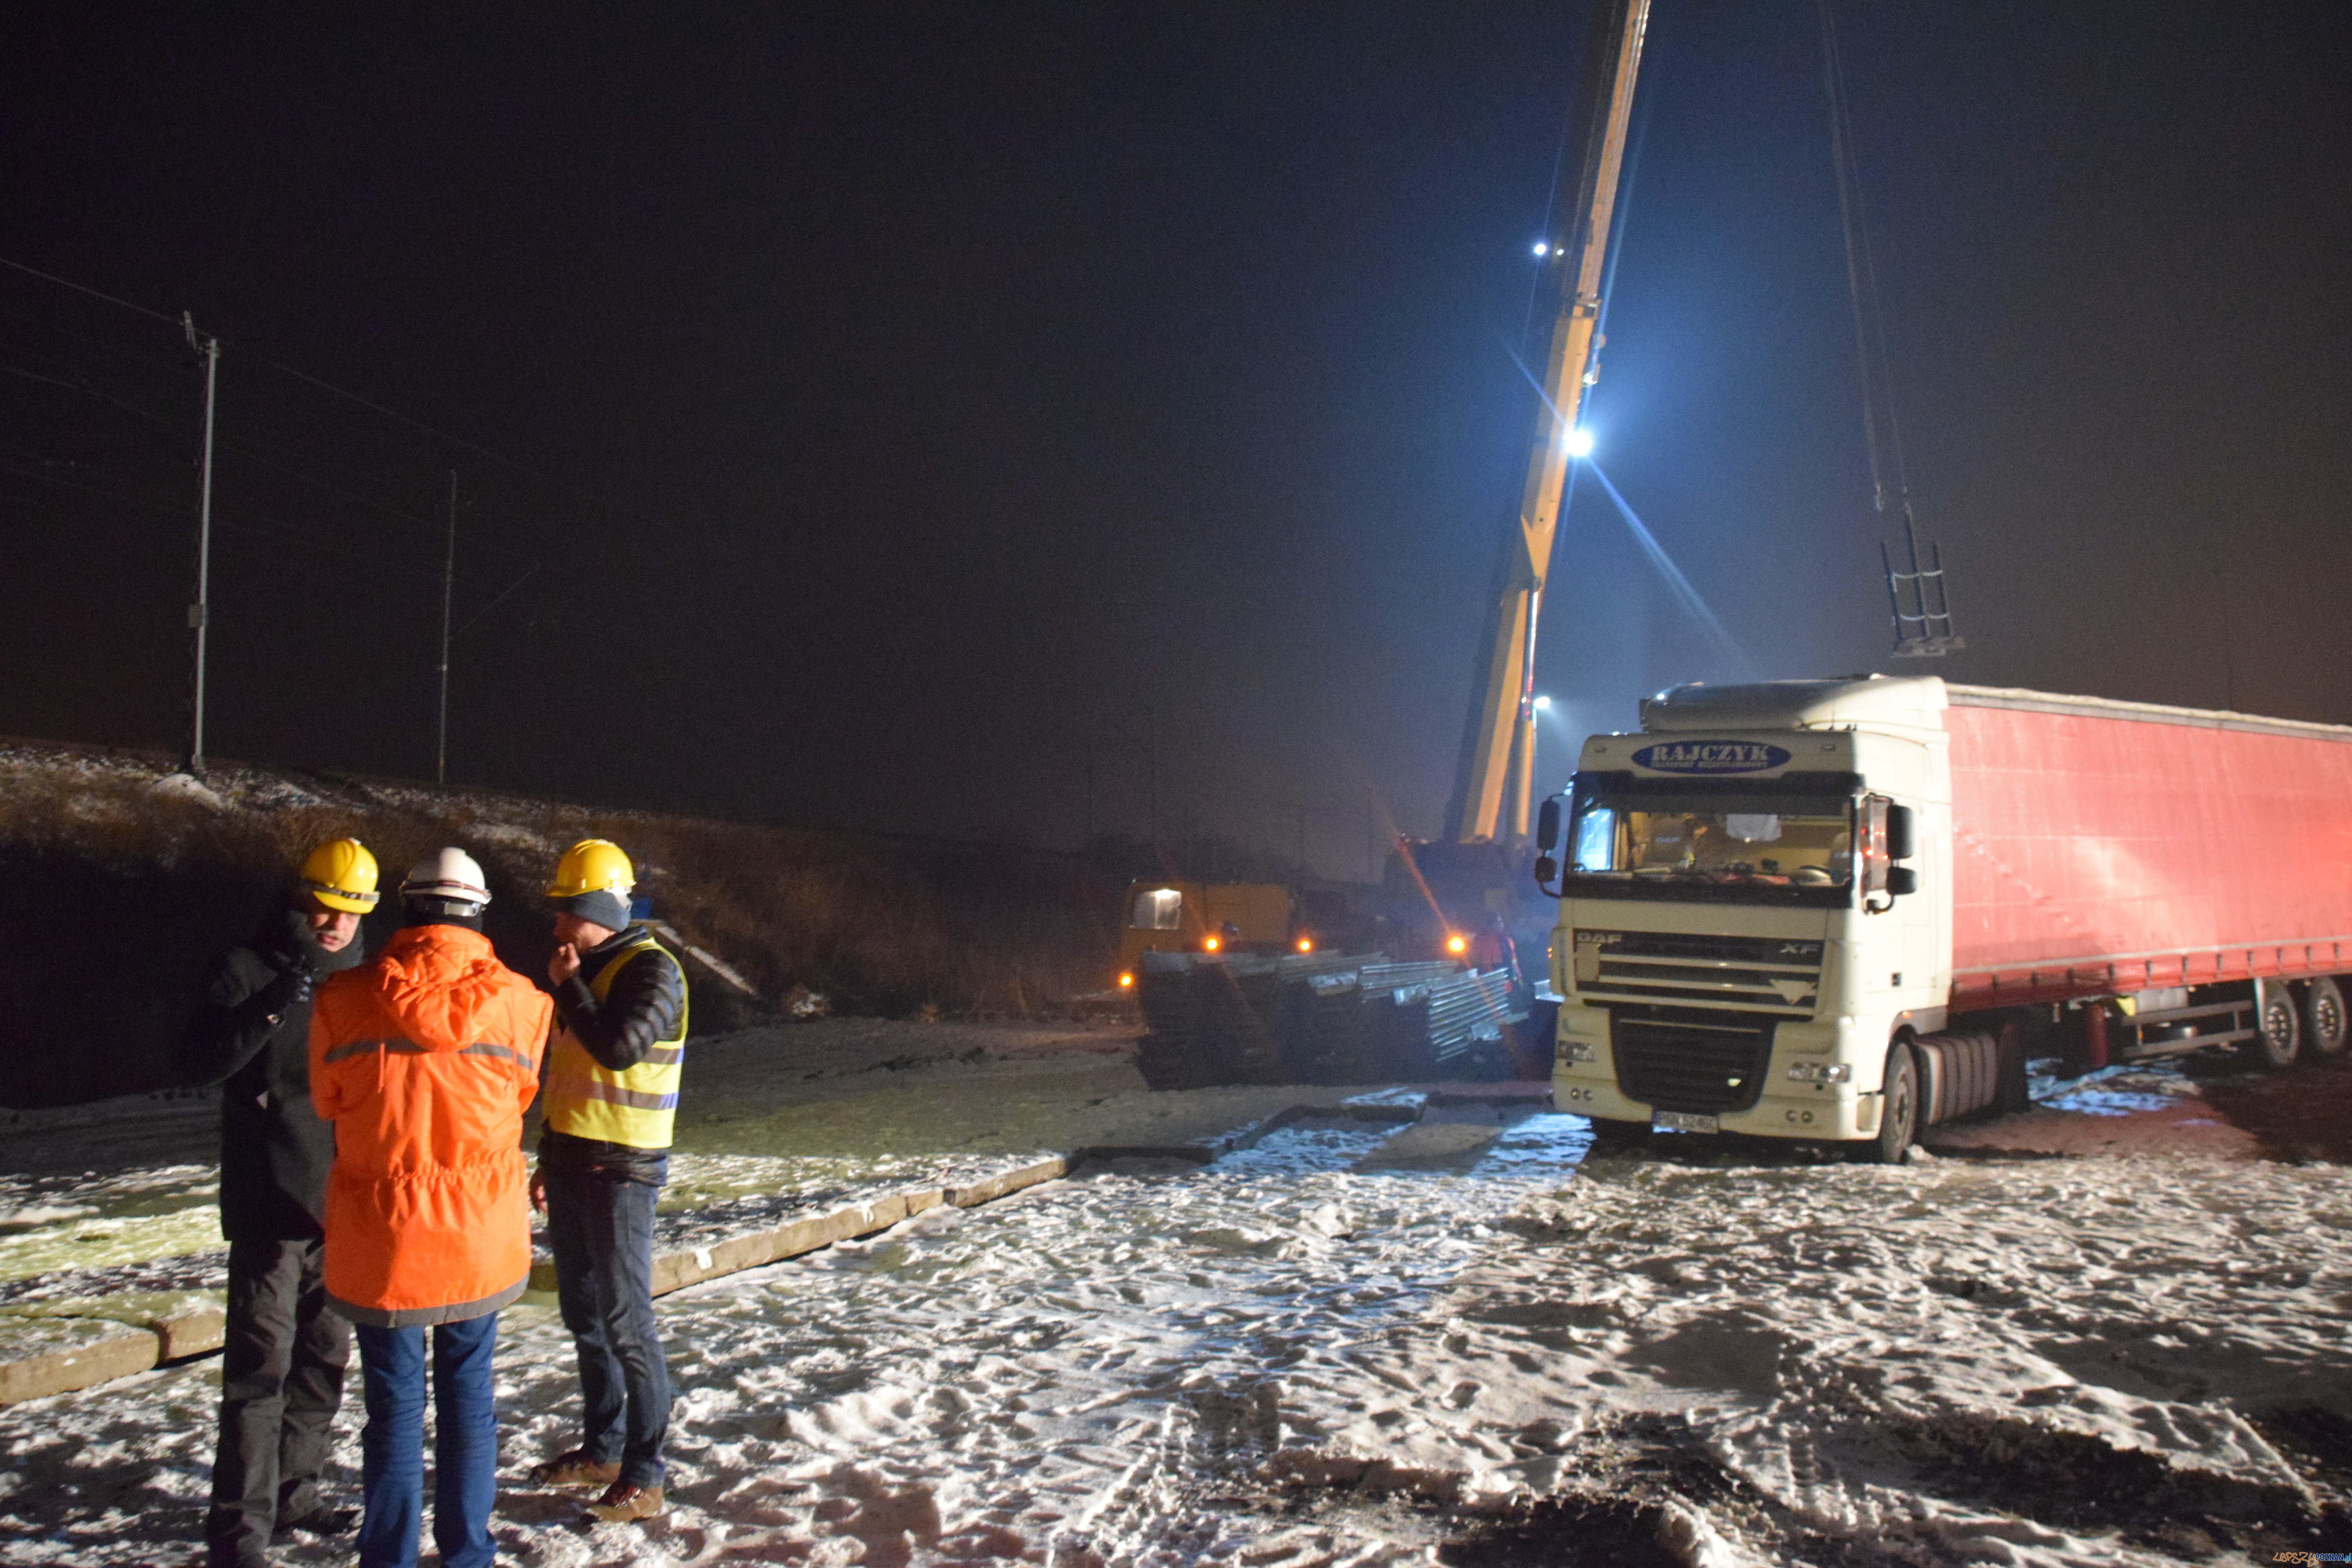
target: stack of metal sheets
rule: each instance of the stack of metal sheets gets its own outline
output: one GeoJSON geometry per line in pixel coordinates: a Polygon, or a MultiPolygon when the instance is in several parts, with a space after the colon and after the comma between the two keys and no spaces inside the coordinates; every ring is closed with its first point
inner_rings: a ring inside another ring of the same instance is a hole
{"type": "Polygon", "coordinates": [[[1480,974],[1448,961],[1391,962],[1384,954],[1222,955],[1147,953],[1138,984],[1147,1029],[1138,1064],[1152,1088],[1179,1089],[1225,1083],[1358,1084],[1493,1074],[1507,1064],[1505,1032],[1527,1016],[1505,971],[1480,974]]]}

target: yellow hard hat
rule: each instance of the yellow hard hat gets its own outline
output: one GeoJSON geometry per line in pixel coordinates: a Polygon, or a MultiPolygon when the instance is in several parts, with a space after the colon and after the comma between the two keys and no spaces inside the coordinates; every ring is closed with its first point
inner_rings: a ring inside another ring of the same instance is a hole
{"type": "Polygon", "coordinates": [[[341,911],[365,913],[378,903],[379,867],[373,856],[358,839],[346,837],[325,841],[310,850],[299,873],[304,889],[324,907],[341,911]]]}
{"type": "Polygon", "coordinates": [[[617,845],[606,839],[583,839],[573,844],[560,858],[551,884],[545,889],[548,899],[565,900],[593,892],[613,891],[625,900],[635,885],[634,869],[626,855],[617,845]]]}

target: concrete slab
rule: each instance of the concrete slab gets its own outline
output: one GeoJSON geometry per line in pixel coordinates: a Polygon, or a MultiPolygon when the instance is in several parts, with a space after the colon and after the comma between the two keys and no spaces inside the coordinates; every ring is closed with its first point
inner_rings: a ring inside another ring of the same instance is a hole
{"type": "Polygon", "coordinates": [[[1476,1120],[1428,1120],[1405,1128],[1355,1163],[1352,1168],[1359,1171],[1430,1169],[1465,1166],[1493,1143],[1504,1129],[1501,1121],[1488,1113],[1476,1120]]]}
{"type": "Polygon", "coordinates": [[[971,1185],[947,1189],[944,1201],[956,1207],[971,1207],[1047,1181],[1060,1178],[1067,1173],[1067,1163],[1063,1157],[1054,1156],[1004,1171],[971,1185]]]}
{"type": "Polygon", "coordinates": [[[9,1404],[72,1391],[152,1368],[158,1361],[162,1340],[152,1330],[98,1318],[11,1315],[0,1316],[0,1404],[9,1404]]]}
{"type": "Polygon", "coordinates": [[[97,1320],[145,1330],[157,1335],[159,1360],[171,1361],[221,1349],[225,1338],[225,1301],[219,1294],[207,1291],[154,1291],[50,1301],[27,1301],[0,1309],[0,1315],[47,1320],[68,1319],[97,1320]]]}
{"type": "MultiPolygon", "coordinates": [[[[970,1208],[1067,1173],[1068,1163],[1058,1155],[1003,1171],[967,1186],[913,1188],[712,1239],[656,1253],[652,1272],[653,1294],[659,1296],[698,1282],[798,1256],[891,1227],[914,1215],[946,1205],[970,1208]]],[[[529,1288],[539,1292],[554,1292],[558,1282],[552,1260],[540,1259],[533,1266],[529,1288]]]]}
{"type": "Polygon", "coordinates": [[[1433,1106],[1454,1104],[1519,1105],[1550,1103],[1553,1085],[1549,1079],[1518,1079],[1480,1083],[1453,1082],[1427,1085],[1428,1103],[1433,1106]]]}

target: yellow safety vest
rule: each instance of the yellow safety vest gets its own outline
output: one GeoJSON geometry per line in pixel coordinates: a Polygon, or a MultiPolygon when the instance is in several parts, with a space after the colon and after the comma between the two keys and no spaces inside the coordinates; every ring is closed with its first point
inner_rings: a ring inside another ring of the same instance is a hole
{"type": "MultiPolygon", "coordinates": [[[[668,1148],[682,1074],[682,1057],[688,1025],[681,965],[681,1005],[674,1037],[656,1043],[642,1061],[618,1073],[601,1066],[565,1026],[559,1026],[550,1056],[545,1095],[545,1123],[555,1131],[580,1138],[651,1149],[668,1148]]],[[[622,968],[643,951],[659,952],[674,964],[677,962],[648,934],[625,947],[604,964],[588,984],[593,995],[604,1002],[622,968]]]]}

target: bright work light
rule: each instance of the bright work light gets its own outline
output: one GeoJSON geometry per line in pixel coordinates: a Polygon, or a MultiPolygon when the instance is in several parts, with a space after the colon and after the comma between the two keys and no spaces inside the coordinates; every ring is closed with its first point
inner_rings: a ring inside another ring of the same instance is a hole
{"type": "Polygon", "coordinates": [[[1582,428],[1572,428],[1566,434],[1563,443],[1564,449],[1571,458],[1585,458],[1591,456],[1594,448],[1594,438],[1589,430],[1582,428]]]}

